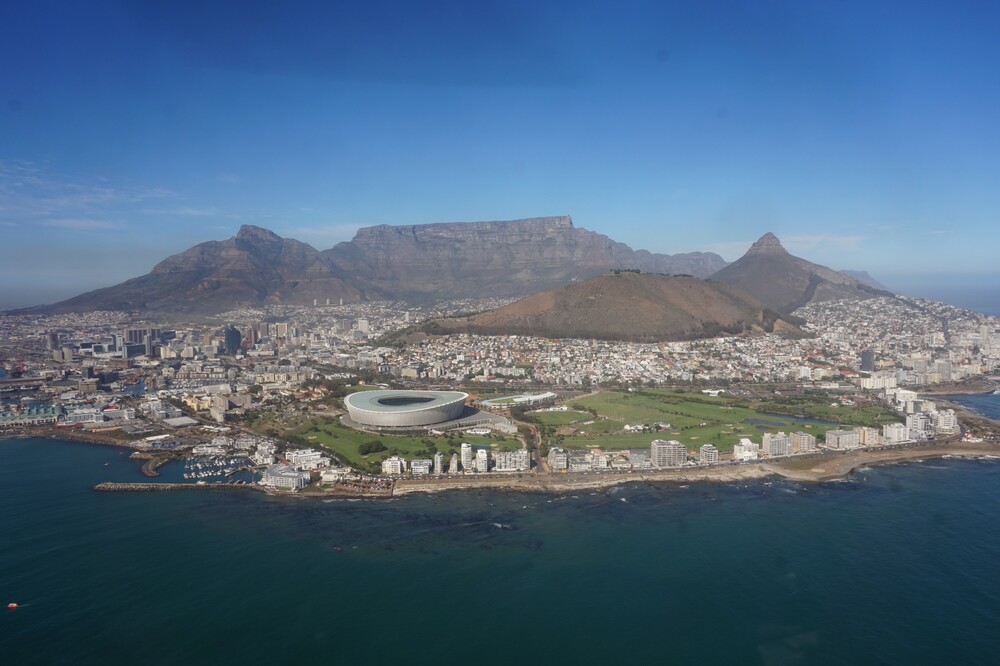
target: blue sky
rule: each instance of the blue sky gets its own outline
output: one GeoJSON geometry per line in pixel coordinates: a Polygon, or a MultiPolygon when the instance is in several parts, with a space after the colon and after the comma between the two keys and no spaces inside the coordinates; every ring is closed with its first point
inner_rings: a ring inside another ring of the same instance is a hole
{"type": "Polygon", "coordinates": [[[637,247],[660,252],[712,250],[733,261],[760,235],[773,230],[794,253],[835,268],[865,269],[894,288],[945,275],[996,275],[1000,230],[1000,3],[982,2],[420,2],[27,2],[0,3],[0,256],[1,306],[25,305],[68,296],[144,273],[163,257],[205,240],[228,238],[244,223],[257,224],[325,249],[351,237],[358,226],[572,215],[576,224],[637,247]]]}

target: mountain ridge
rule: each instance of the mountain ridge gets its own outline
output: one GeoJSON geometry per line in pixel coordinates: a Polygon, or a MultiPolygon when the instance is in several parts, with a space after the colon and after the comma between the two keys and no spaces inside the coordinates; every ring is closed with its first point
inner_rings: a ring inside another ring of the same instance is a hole
{"type": "Polygon", "coordinates": [[[631,248],[604,235],[575,227],[568,215],[505,221],[364,227],[353,238],[324,251],[258,226],[244,224],[231,239],[204,242],[159,261],[147,274],[54,303],[11,311],[18,313],[59,313],[92,310],[132,310],[212,314],[239,307],[272,303],[306,305],[327,300],[351,302],[374,299],[426,302],[488,296],[520,296],[588,278],[614,268],[636,268],[653,271],[709,275],[726,263],[718,255],[707,253],[664,255],[631,248]]]}

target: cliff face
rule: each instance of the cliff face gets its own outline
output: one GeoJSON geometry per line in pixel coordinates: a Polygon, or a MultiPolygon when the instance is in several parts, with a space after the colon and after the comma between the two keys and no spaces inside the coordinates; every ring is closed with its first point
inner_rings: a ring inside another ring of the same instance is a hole
{"type": "Polygon", "coordinates": [[[574,227],[571,218],[564,216],[497,222],[453,223],[404,226],[378,226],[361,229],[352,241],[339,244],[325,253],[341,273],[357,276],[382,294],[396,298],[429,299],[446,294],[453,298],[521,295],[595,276],[615,268],[638,268],[646,272],[679,273],[706,276],[726,265],[720,256],[709,253],[664,255],[634,250],[601,234],[574,227]]]}
{"type": "Polygon", "coordinates": [[[36,312],[66,312],[101,309],[144,310],[208,314],[246,305],[274,303],[309,305],[314,301],[353,302],[376,297],[424,302],[490,296],[519,296],[592,277],[616,268],[638,268],[646,272],[706,275],[725,265],[723,260],[715,254],[658,255],[634,250],[603,235],[574,227],[569,217],[549,217],[514,221],[369,227],[360,230],[354,239],[324,252],[293,239],[282,238],[265,229],[244,224],[232,239],[204,242],[160,262],[147,274],[112,287],[96,290],[56,304],[29,309],[36,312]]]}
{"type": "Polygon", "coordinates": [[[859,300],[892,294],[872,287],[848,275],[794,256],[787,252],[774,234],[767,233],[754,243],[744,256],[711,276],[710,281],[736,285],[770,308],[783,313],[789,313],[812,302],[844,299],[859,300]]]}

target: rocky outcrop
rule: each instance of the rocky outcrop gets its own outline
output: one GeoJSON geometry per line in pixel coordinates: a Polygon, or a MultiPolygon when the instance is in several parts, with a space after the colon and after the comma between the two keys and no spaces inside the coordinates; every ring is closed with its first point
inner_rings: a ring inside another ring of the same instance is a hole
{"type": "Polygon", "coordinates": [[[613,269],[636,268],[646,272],[707,276],[726,264],[720,256],[709,253],[667,255],[636,251],[601,234],[574,227],[571,217],[561,216],[508,221],[392,226],[384,225],[360,229],[352,241],[339,244],[325,253],[341,273],[357,276],[384,296],[413,300],[426,300],[445,297],[518,296],[589,278],[613,269]]]}

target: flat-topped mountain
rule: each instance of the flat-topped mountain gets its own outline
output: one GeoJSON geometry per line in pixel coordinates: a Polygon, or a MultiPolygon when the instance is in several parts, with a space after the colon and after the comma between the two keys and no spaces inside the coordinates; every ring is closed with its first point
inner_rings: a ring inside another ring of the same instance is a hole
{"type": "Polygon", "coordinates": [[[569,217],[548,217],[501,222],[451,223],[403,226],[382,225],[360,229],[353,240],[321,252],[306,244],[251,225],[242,226],[236,236],[224,241],[208,241],[161,261],[148,274],[111,287],[95,290],[56,304],[21,310],[31,312],[64,312],[109,309],[212,314],[240,306],[272,303],[310,305],[313,301],[350,302],[376,298],[425,302],[496,296],[517,296],[584,279],[617,268],[634,268],[655,272],[709,275],[726,264],[719,255],[708,253],[666,255],[634,250],[603,235],[574,227],[569,217]]]}
{"type": "Polygon", "coordinates": [[[489,335],[531,335],[552,338],[586,338],[653,342],[704,338],[724,334],[750,334],[768,331],[797,336],[804,335],[793,320],[770,310],[738,288],[727,284],[710,282],[690,277],[641,274],[626,271],[602,275],[585,281],[538,293],[498,309],[466,317],[439,319],[426,323],[417,329],[429,334],[469,333],[489,335]]]}
{"type": "Polygon", "coordinates": [[[339,276],[326,257],[310,246],[293,239],[286,239],[259,227],[244,225],[234,237],[224,241],[207,241],[166,259],[155,266],[150,273],[111,287],[95,290],[56,304],[29,309],[56,313],[89,310],[141,310],[166,312],[215,313],[243,305],[274,303],[312,304],[313,299],[342,298],[348,302],[362,300],[361,291],[339,276]]]}
{"type": "Polygon", "coordinates": [[[569,215],[507,221],[433,224],[402,226],[382,225],[360,229],[352,241],[339,244],[324,253],[342,274],[358,276],[374,290],[388,297],[416,300],[433,300],[490,296],[518,296],[592,277],[613,269],[632,268],[653,272],[708,276],[724,266],[725,260],[713,253],[655,254],[642,250],[637,251],[602,234],[575,227],[569,215]]]}
{"type": "Polygon", "coordinates": [[[743,257],[715,273],[709,279],[713,282],[736,285],[768,307],[782,313],[789,313],[812,302],[845,299],[861,300],[891,294],[868,285],[853,277],[794,256],[788,253],[774,234],[768,232],[752,245],[743,257]]]}

